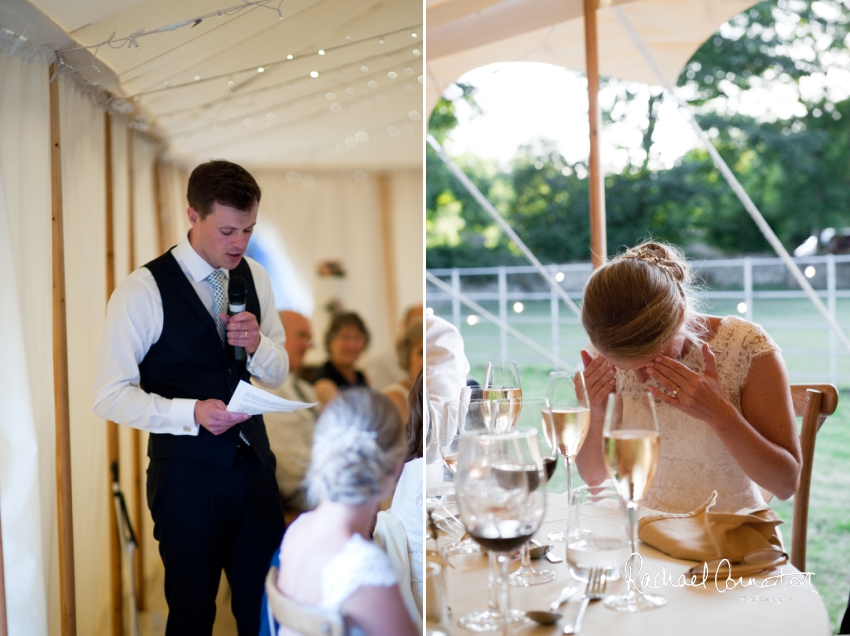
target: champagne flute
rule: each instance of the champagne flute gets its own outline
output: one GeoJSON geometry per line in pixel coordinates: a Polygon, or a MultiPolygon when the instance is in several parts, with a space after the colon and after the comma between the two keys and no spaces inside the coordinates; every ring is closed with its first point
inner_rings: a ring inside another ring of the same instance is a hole
{"type": "MultiPolygon", "coordinates": [[[[608,397],[603,433],[604,463],[627,510],[631,554],[629,558],[632,562],[637,554],[639,504],[651,484],[658,463],[660,439],[654,399],[649,392],[633,393],[611,393],[608,397]]],[[[608,597],[604,605],[619,611],[633,612],[651,609],[665,605],[666,597],[643,592],[635,576],[627,575],[627,594],[608,597]]]]}
{"type": "MultiPolygon", "coordinates": [[[[529,543],[524,543],[521,550],[521,566],[510,577],[511,586],[524,587],[545,583],[555,580],[558,576],[553,570],[547,569],[538,570],[532,566],[529,556],[529,543]]],[[[549,402],[544,398],[521,399],[521,407],[517,427],[524,428],[536,428],[540,426],[537,414],[545,410],[549,402]]],[[[557,456],[549,456],[548,442],[544,442],[545,436],[538,431],[536,438],[545,476],[544,487],[551,477],[557,464],[557,456]]]]}
{"type": "Polygon", "coordinates": [[[527,621],[524,613],[510,610],[508,571],[509,555],[532,537],[542,521],[545,511],[545,475],[535,430],[523,427],[499,434],[489,434],[476,431],[462,436],[459,442],[458,465],[456,480],[460,517],[470,535],[480,544],[488,549],[492,577],[498,561],[501,566],[501,592],[497,606],[483,613],[478,612],[462,617],[459,622],[461,626],[472,631],[487,631],[500,628],[503,635],[507,635],[509,623],[527,621]]]}
{"type": "Polygon", "coordinates": [[[505,432],[511,429],[518,421],[521,404],[522,391],[516,362],[510,361],[487,362],[484,383],[482,389],[482,396],[487,399],[500,400],[500,409],[496,423],[496,432],[505,432]]]}
{"type": "Polygon", "coordinates": [[[572,498],[572,487],[575,459],[587,435],[590,421],[590,413],[583,373],[559,372],[551,372],[547,392],[550,408],[542,413],[545,434],[548,442],[564,457],[567,474],[567,525],[565,531],[549,533],[549,540],[557,542],[566,542],[570,538],[577,538],[582,534],[577,526],[572,498]]]}

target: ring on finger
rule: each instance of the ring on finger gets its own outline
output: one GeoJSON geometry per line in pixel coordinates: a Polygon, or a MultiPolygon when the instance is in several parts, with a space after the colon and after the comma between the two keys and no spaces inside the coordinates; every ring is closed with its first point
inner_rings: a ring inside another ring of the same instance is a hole
{"type": "Polygon", "coordinates": [[[248,338],[248,331],[246,330],[243,337],[246,339],[248,338]]]}
{"type": "Polygon", "coordinates": [[[679,385],[678,387],[677,385],[671,394],[671,397],[676,398],[680,389],[679,385]]]}

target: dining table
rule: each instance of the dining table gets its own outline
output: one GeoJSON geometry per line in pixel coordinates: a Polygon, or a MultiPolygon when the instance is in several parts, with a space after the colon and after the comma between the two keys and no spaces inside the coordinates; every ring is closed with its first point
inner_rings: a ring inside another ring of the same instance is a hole
{"type": "MultiPolygon", "coordinates": [[[[691,636],[725,636],[761,634],[782,635],[827,635],[833,632],[823,600],[817,590],[816,577],[811,573],[801,572],[789,563],[768,572],[733,578],[724,573],[710,577],[702,583],[684,575],[696,562],[676,559],[640,541],[638,549],[640,560],[639,580],[650,582],[645,591],[666,596],[667,604],[660,608],[633,613],[615,611],[598,602],[589,604],[581,632],[585,636],[627,634],[687,634],[691,636]]],[[[546,610],[564,587],[575,586],[578,592],[558,610],[564,616],[556,625],[544,626],[531,622],[511,625],[510,634],[534,636],[561,634],[564,626],[575,618],[586,586],[571,576],[567,563],[565,543],[553,543],[551,553],[564,560],[553,564],[546,559],[532,561],[533,567],[554,570],[558,577],[552,582],[525,587],[511,587],[511,609],[546,610]]],[[[451,634],[471,633],[458,625],[458,619],[471,611],[487,609],[488,559],[480,553],[448,555],[444,581],[451,634]]],[[[548,543],[546,535],[554,530],[562,530],[567,524],[567,495],[547,494],[546,515],[535,536],[542,543],[548,543]]],[[[585,504],[578,509],[581,526],[590,530],[599,529],[602,524],[622,524],[622,517],[603,506],[585,504]]],[[[606,595],[626,592],[625,575],[618,580],[609,582],[606,595]]],[[[443,535],[437,540],[441,547],[457,537],[443,535]]],[[[443,512],[457,514],[457,509],[450,505],[443,512]]],[[[638,574],[635,558],[632,574],[638,574]]]]}

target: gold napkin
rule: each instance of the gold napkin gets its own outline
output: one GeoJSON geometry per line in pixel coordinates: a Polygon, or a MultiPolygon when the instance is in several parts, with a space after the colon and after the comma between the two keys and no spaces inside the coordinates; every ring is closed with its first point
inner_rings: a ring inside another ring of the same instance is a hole
{"type": "MultiPolygon", "coordinates": [[[[731,513],[713,511],[718,494],[714,490],[708,501],[694,511],[685,513],[654,513],[643,516],[638,522],[638,535],[642,541],[675,558],[708,563],[713,572],[724,558],[737,570],[748,573],[776,567],[787,560],[781,540],[776,530],[777,526],[783,522],[768,505],[731,513]],[[735,568],[735,563],[747,566],[735,568]]],[[[703,570],[703,565],[693,569],[703,570]]]]}

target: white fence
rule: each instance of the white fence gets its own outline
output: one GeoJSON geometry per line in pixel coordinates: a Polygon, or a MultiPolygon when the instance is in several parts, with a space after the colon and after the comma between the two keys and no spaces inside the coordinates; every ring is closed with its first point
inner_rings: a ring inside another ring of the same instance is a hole
{"type": "MultiPolygon", "coordinates": [[[[696,261],[692,262],[701,286],[699,296],[706,312],[721,315],[735,313],[761,324],[783,349],[791,380],[801,382],[825,382],[850,386],[850,355],[840,347],[834,334],[789,273],[779,258],[747,258],[696,261]]],[[[578,360],[577,352],[587,341],[578,319],[531,266],[512,267],[435,269],[428,271],[512,326],[567,360],[578,360]]],[[[437,314],[454,323],[463,333],[467,354],[473,366],[498,357],[532,365],[548,365],[541,356],[515,340],[505,331],[490,324],[450,295],[428,283],[426,290],[427,306],[437,314]]],[[[828,255],[795,259],[827,306],[846,332],[850,332],[850,255],[828,255]]],[[[570,297],[580,302],[584,284],[591,271],[590,263],[546,266],[570,297]]]]}

